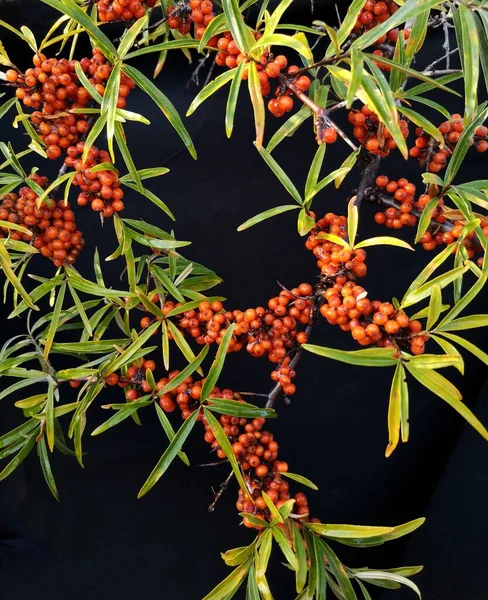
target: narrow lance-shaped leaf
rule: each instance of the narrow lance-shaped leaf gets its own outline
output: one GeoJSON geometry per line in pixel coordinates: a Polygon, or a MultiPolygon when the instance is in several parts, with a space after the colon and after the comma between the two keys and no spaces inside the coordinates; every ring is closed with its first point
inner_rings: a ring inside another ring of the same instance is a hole
{"type": "Polygon", "coordinates": [[[346,102],[346,107],[350,108],[355,98],[357,92],[360,86],[361,85],[364,67],[364,59],[362,53],[355,48],[351,48],[351,80],[347,89],[346,102]]]}
{"type": "MultiPolygon", "coordinates": [[[[370,581],[374,583],[376,581],[389,582],[393,582],[402,584],[414,590],[417,594],[419,598],[422,598],[421,593],[417,585],[407,578],[397,574],[384,571],[380,571],[366,570],[364,571],[357,571],[355,575],[356,577],[366,581],[370,581]]],[[[381,587],[385,587],[384,585],[381,587]]]]}
{"type": "Polygon", "coordinates": [[[64,300],[66,288],[66,282],[64,282],[59,288],[53,312],[44,347],[43,356],[45,360],[47,360],[58,328],[59,320],[64,300]]]}
{"type": "Polygon", "coordinates": [[[247,560],[247,561],[240,565],[208,594],[202,600],[227,600],[233,596],[240,586],[248,573],[253,562],[252,558],[247,560]]]}
{"type": "Polygon", "coordinates": [[[251,30],[244,22],[239,5],[238,0],[223,0],[222,5],[223,11],[226,17],[227,23],[234,39],[239,49],[247,54],[250,50],[254,40],[251,30]]]}
{"type": "Polygon", "coordinates": [[[272,597],[266,577],[266,572],[268,565],[272,547],[272,533],[271,529],[266,529],[261,536],[259,549],[256,555],[255,565],[256,571],[256,583],[263,599],[264,600],[272,600],[272,597]]]}
{"type": "Polygon", "coordinates": [[[248,68],[248,87],[254,114],[254,118],[256,135],[255,146],[261,151],[264,136],[265,116],[265,111],[263,97],[261,91],[261,87],[255,62],[250,62],[248,68]]]}
{"type": "Polygon", "coordinates": [[[442,307],[442,294],[441,289],[439,285],[434,285],[432,288],[430,301],[429,302],[429,306],[427,322],[427,329],[431,329],[437,321],[440,315],[442,307]]]}
{"type": "Polygon", "coordinates": [[[231,445],[220,423],[208,408],[204,408],[204,413],[207,420],[208,424],[220,447],[225,454],[230,463],[235,476],[241,488],[250,500],[254,503],[248,489],[231,445]]]}
{"type": "Polygon", "coordinates": [[[320,544],[326,557],[331,570],[334,575],[344,597],[344,600],[358,600],[351,582],[347,574],[343,565],[329,546],[322,540],[320,540],[320,544]]]}
{"type": "Polygon", "coordinates": [[[182,383],[191,375],[196,371],[203,361],[207,355],[209,346],[205,346],[201,351],[197,357],[192,361],[175,377],[168,382],[158,393],[159,396],[163,395],[176,388],[182,383]]]}
{"type": "Polygon", "coordinates": [[[477,98],[479,75],[479,42],[475,19],[473,12],[461,3],[458,8],[459,12],[459,20],[454,22],[455,26],[460,25],[462,33],[462,45],[461,49],[463,56],[463,69],[465,93],[465,121],[468,123],[471,119],[477,107],[477,98]]]}
{"type": "Polygon", "coordinates": [[[124,65],[123,69],[134,81],[141,89],[147,93],[160,109],[178,134],[184,143],[191,156],[196,159],[196,151],[190,136],[183,124],[182,120],[174,106],[170,101],[156,86],[153,82],[136,69],[128,65],[124,65]]]}
{"type": "MultiPolygon", "coordinates": [[[[174,439],[175,433],[171,424],[166,414],[159,404],[155,402],[154,404],[158,418],[163,429],[167,437],[170,442],[174,439]]],[[[186,466],[190,466],[190,462],[185,452],[181,450],[176,454],[180,459],[186,466]]]]}
{"type": "Polygon", "coordinates": [[[155,331],[159,328],[160,324],[161,323],[157,322],[152,324],[125,350],[108,364],[103,370],[102,376],[105,376],[117,370],[122,366],[130,361],[134,354],[139,351],[150,338],[155,331]]]}
{"type": "Polygon", "coordinates": [[[462,401],[462,396],[455,386],[444,377],[435,371],[426,369],[416,368],[412,365],[408,363],[406,365],[409,372],[424,386],[442,399],[456,410],[484,439],[488,441],[488,431],[480,421],[462,401]]]}
{"type": "Polygon", "coordinates": [[[225,122],[226,135],[230,139],[233,129],[235,112],[242,78],[242,76],[246,67],[246,62],[242,61],[235,71],[235,75],[231,83],[226,107],[225,122]]]}
{"type": "Polygon", "coordinates": [[[299,209],[300,207],[296,205],[283,205],[264,211],[242,223],[237,229],[237,231],[242,231],[251,227],[267,219],[286,212],[299,209]]]}
{"type": "Polygon", "coordinates": [[[403,365],[399,362],[397,365],[392,382],[390,393],[388,413],[388,430],[389,442],[384,455],[389,458],[397,446],[400,438],[402,400],[403,382],[405,375],[403,365]]]}
{"type": "Polygon", "coordinates": [[[57,501],[59,501],[59,496],[57,488],[52,471],[46,445],[45,438],[43,435],[37,443],[38,454],[42,469],[45,480],[51,492],[57,501]]]}
{"type": "Polygon", "coordinates": [[[378,367],[395,366],[397,362],[394,357],[396,350],[389,348],[373,348],[354,351],[346,351],[320,346],[309,344],[303,344],[302,347],[305,350],[321,356],[354,365],[363,366],[373,366],[378,367]]]}
{"type": "Polygon", "coordinates": [[[35,443],[35,436],[36,435],[32,434],[26,441],[22,448],[18,453],[6,466],[0,473],[0,481],[6,479],[23,461],[28,455],[32,449],[35,443]]]}
{"type": "Polygon", "coordinates": [[[49,448],[52,453],[54,449],[54,384],[53,378],[49,378],[48,384],[48,388],[47,401],[45,410],[46,430],[46,435],[49,448]]]}
{"type": "Polygon", "coordinates": [[[229,70],[222,73],[204,87],[196,96],[192,101],[187,111],[186,116],[189,116],[194,113],[197,108],[209,97],[230,81],[235,79],[237,76],[237,70],[229,70]]]}
{"type": "Polygon", "coordinates": [[[227,330],[222,339],[217,351],[216,356],[211,366],[202,388],[200,400],[203,403],[210,394],[218,379],[223,368],[226,355],[230,342],[234,333],[235,324],[232,324],[227,330]]]}
{"type": "Polygon", "coordinates": [[[115,121],[117,109],[117,105],[120,83],[120,78],[121,64],[118,60],[113,66],[113,67],[108,80],[102,102],[101,108],[102,112],[106,112],[107,116],[107,141],[110,154],[113,162],[115,162],[115,157],[114,153],[113,140],[115,129],[115,121]]]}
{"type": "Polygon", "coordinates": [[[143,496],[154,486],[164,473],[181,449],[196,422],[199,412],[200,411],[194,411],[185,421],[178,431],[168,447],[142,487],[137,496],[139,499],[143,496]]]}
{"type": "MultiPolygon", "coordinates": [[[[25,303],[26,307],[36,310],[40,309],[36,306],[35,306],[30,296],[20,282],[11,265],[11,259],[3,243],[0,243],[0,266],[8,280],[10,281],[14,288],[22,298],[25,303]]],[[[8,317],[14,316],[13,313],[8,317]]],[[[19,309],[20,305],[16,308],[19,309]]]]}
{"type": "Polygon", "coordinates": [[[313,160],[310,168],[308,172],[306,181],[305,186],[305,197],[307,197],[312,189],[317,183],[323,163],[324,158],[326,149],[326,144],[322,144],[318,146],[318,147],[313,160]]]}

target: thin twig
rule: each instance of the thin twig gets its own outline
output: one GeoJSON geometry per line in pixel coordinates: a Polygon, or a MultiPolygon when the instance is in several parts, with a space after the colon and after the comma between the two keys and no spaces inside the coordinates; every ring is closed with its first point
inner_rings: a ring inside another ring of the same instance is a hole
{"type": "Polygon", "coordinates": [[[368,195],[368,194],[374,186],[377,173],[378,172],[381,159],[379,155],[375,155],[370,161],[364,169],[361,178],[356,194],[356,198],[354,204],[359,208],[362,202],[368,195]]]}
{"type": "Polygon", "coordinates": [[[196,467],[211,467],[218,466],[222,464],[226,464],[229,462],[228,459],[223,459],[218,461],[209,463],[204,463],[196,465],[196,467]]]}
{"type": "Polygon", "coordinates": [[[234,476],[234,472],[232,470],[229,475],[226,479],[221,485],[218,492],[214,492],[215,496],[214,501],[209,505],[208,510],[209,512],[213,512],[215,509],[217,503],[227,488],[230,482],[234,476]]]}

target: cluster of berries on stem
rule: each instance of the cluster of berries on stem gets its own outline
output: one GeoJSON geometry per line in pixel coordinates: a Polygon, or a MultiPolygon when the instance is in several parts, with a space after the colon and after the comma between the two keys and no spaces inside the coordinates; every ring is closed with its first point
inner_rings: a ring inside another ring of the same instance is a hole
{"type": "MultiPolygon", "coordinates": [[[[236,505],[238,510],[263,521],[270,521],[272,517],[262,494],[264,491],[278,509],[291,498],[288,483],[282,475],[288,471],[288,463],[278,459],[279,447],[272,433],[263,429],[265,422],[264,418],[251,419],[227,415],[220,415],[219,422],[231,445],[234,454],[243,472],[248,494],[240,488],[236,505]]],[[[201,393],[205,379],[195,381],[191,376],[174,388],[162,394],[161,392],[180,372],[176,370],[156,381],[154,390],[145,378],[146,370],[154,371],[156,367],[154,361],[140,358],[127,368],[125,374],[110,373],[106,378],[106,383],[112,386],[116,385],[125,388],[126,400],[135,401],[143,394],[152,394],[165,412],[172,413],[178,408],[185,420],[195,411],[199,411],[197,419],[203,423],[205,429],[204,438],[220,459],[225,459],[226,455],[219,445],[212,430],[202,410],[201,393]]],[[[293,512],[300,520],[309,521],[309,512],[307,496],[300,492],[293,496],[295,503],[293,512]]],[[[240,395],[229,389],[220,389],[215,387],[211,390],[210,397],[205,403],[211,408],[213,398],[245,402],[240,395]]],[[[244,516],[243,523],[246,527],[259,529],[263,527],[244,516]]],[[[70,383],[76,387],[81,383],[75,380],[70,383]]]]}
{"type": "MultiPolygon", "coordinates": [[[[9,223],[20,225],[28,229],[31,233],[30,235],[7,227],[0,227],[0,239],[8,235],[10,239],[31,243],[43,256],[51,259],[57,267],[74,263],[85,244],[82,232],[77,229],[74,212],[70,208],[69,204],[64,201],[47,200],[38,206],[38,195],[29,186],[23,186],[17,193],[9,193],[0,199],[0,219],[9,223]]],[[[34,174],[31,179],[43,188],[47,185],[47,178],[34,174]]]]}
{"type": "Polygon", "coordinates": [[[96,165],[104,163],[112,163],[109,153],[92,146],[89,150],[84,163],[81,158],[85,148],[85,142],[79,142],[76,146],[72,146],[67,149],[67,156],[64,162],[67,167],[75,168],[76,172],[73,178],[72,184],[80,187],[82,190],[77,199],[78,206],[90,206],[93,210],[101,213],[103,217],[107,218],[112,216],[114,212],[121,212],[124,208],[124,192],[119,183],[118,172],[115,168],[96,171],[91,171],[96,165]]]}
{"type": "MultiPolygon", "coordinates": [[[[416,128],[415,133],[416,135],[415,146],[410,149],[409,153],[411,157],[418,159],[420,164],[426,166],[430,172],[437,173],[445,167],[464,130],[464,124],[462,116],[456,113],[451,115],[450,119],[444,122],[438,127],[439,131],[444,136],[444,146],[441,148],[438,142],[427,133],[420,128],[416,128]]],[[[481,125],[475,129],[474,137],[471,140],[471,145],[474,145],[478,152],[486,152],[488,149],[488,127],[481,125]]]]}
{"type": "Polygon", "coordinates": [[[106,22],[121,21],[130,22],[139,19],[145,15],[146,7],[151,8],[155,6],[158,0],[98,0],[97,4],[98,14],[100,21],[105,23],[106,22]]]}
{"type": "MultiPolygon", "coordinates": [[[[364,105],[360,110],[352,109],[348,115],[348,122],[354,126],[353,135],[360,143],[364,145],[365,149],[372,154],[376,154],[383,158],[389,155],[390,151],[398,146],[388,129],[381,123],[377,115],[368,107],[364,105]]],[[[400,119],[398,122],[402,135],[406,140],[409,132],[408,124],[406,120],[400,119]]]]}

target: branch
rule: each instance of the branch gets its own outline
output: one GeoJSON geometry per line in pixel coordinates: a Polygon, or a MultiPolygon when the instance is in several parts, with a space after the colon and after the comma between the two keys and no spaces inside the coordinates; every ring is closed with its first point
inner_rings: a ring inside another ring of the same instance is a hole
{"type": "Polygon", "coordinates": [[[356,196],[355,205],[359,208],[362,202],[368,195],[374,187],[375,182],[381,159],[379,155],[375,155],[367,165],[363,171],[359,185],[357,189],[356,196]]]}
{"type": "Polygon", "coordinates": [[[230,482],[234,476],[234,472],[232,470],[231,472],[224,482],[220,486],[219,490],[215,495],[214,501],[209,505],[208,510],[209,512],[213,512],[215,509],[217,503],[227,488],[230,482]]]}

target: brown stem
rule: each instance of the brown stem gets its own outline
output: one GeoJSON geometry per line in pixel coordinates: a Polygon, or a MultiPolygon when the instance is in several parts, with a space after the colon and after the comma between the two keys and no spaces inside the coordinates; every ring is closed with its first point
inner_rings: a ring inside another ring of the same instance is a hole
{"type": "Polygon", "coordinates": [[[221,485],[218,491],[218,492],[215,493],[215,497],[213,502],[209,505],[208,510],[209,512],[213,512],[215,509],[216,505],[227,488],[230,482],[234,476],[234,472],[232,470],[231,472],[224,482],[221,485]]]}

